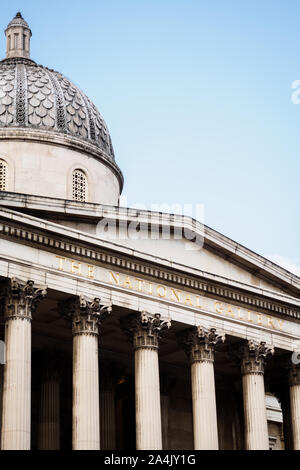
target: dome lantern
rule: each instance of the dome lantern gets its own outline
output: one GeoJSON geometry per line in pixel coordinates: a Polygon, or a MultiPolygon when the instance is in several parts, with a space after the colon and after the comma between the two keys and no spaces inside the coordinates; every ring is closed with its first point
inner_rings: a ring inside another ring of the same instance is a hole
{"type": "Polygon", "coordinates": [[[32,33],[27,22],[23,18],[19,11],[16,15],[8,25],[5,31],[6,37],[6,58],[23,58],[30,59],[30,40],[32,33]]]}

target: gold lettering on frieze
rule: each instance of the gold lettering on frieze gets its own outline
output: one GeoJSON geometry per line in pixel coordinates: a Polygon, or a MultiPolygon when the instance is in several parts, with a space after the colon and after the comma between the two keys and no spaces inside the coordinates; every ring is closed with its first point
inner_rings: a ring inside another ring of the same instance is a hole
{"type": "Polygon", "coordinates": [[[81,262],[78,262],[74,260],[71,260],[71,273],[74,274],[82,275],[81,270],[81,262]]]}
{"type": "Polygon", "coordinates": [[[185,300],[184,304],[185,302],[186,305],[193,306],[193,302],[192,301],[191,296],[190,294],[186,294],[185,300]]]}
{"type": "Polygon", "coordinates": [[[88,265],[88,278],[93,279],[94,279],[95,275],[95,267],[91,265],[88,265]]]}
{"type": "Polygon", "coordinates": [[[148,281],[149,287],[148,294],[151,295],[153,295],[153,284],[149,282],[148,281]]]}
{"type": "Polygon", "coordinates": [[[247,321],[251,323],[253,323],[253,319],[251,314],[253,313],[249,310],[247,312],[247,321]]]}
{"type": "Polygon", "coordinates": [[[219,302],[215,302],[215,311],[220,314],[223,314],[223,304],[219,302]]]}
{"type": "Polygon", "coordinates": [[[165,298],[167,294],[167,290],[165,286],[159,285],[157,287],[157,295],[161,298],[165,298]]]}
{"type": "Polygon", "coordinates": [[[173,300],[174,300],[178,302],[181,302],[180,292],[176,290],[173,288],[171,288],[172,301],[173,300]]]}
{"type": "Polygon", "coordinates": [[[203,307],[200,302],[200,298],[197,294],[195,297],[196,297],[196,304],[197,308],[203,308],[203,307]]]}
{"type": "Polygon", "coordinates": [[[203,310],[220,315],[229,319],[241,321],[245,324],[249,323],[253,326],[263,327],[275,330],[284,331],[284,320],[265,314],[217,300],[214,300],[205,296],[200,296],[193,293],[160,284],[143,279],[120,273],[66,258],[60,256],[56,256],[57,266],[57,271],[67,272],[92,279],[104,280],[114,286],[118,286],[125,289],[142,293],[161,299],[170,301],[181,305],[203,310]]]}
{"type": "Polygon", "coordinates": [[[130,276],[126,276],[125,280],[124,281],[123,287],[130,289],[134,288],[132,286],[132,285],[130,276]]]}
{"type": "Polygon", "coordinates": [[[235,313],[234,313],[231,305],[229,305],[227,310],[227,314],[231,316],[233,318],[235,318],[235,313]]]}
{"type": "Polygon", "coordinates": [[[138,291],[141,292],[143,291],[143,288],[144,280],[137,278],[134,279],[138,282],[138,291]]]}
{"type": "Polygon", "coordinates": [[[272,328],[276,328],[274,327],[273,318],[269,316],[268,316],[267,315],[268,322],[268,326],[272,328]]]}
{"type": "Polygon", "coordinates": [[[64,268],[63,263],[67,261],[65,257],[57,256],[55,257],[57,258],[59,262],[58,269],[60,271],[64,271],[64,268]]]}
{"type": "Polygon", "coordinates": [[[114,284],[119,285],[119,273],[115,273],[111,271],[109,271],[110,278],[110,282],[112,283],[116,283],[114,284]]]}

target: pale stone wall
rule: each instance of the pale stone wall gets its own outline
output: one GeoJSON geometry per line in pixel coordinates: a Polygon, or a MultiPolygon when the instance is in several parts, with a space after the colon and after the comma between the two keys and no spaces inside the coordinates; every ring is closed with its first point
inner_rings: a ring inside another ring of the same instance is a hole
{"type": "Polygon", "coordinates": [[[0,141],[0,158],[7,162],[8,166],[8,184],[7,191],[67,199],[72,199],[72,173],[75,169],[79,169],[83,170],[87,177],[88,183],[88,198],[87,202],[96,202],[105,204],[118,205],[120,190],[119,183],[117,178],[110,168],[94,158],[85,154],[65,147],[45,144],[41,143],[13,141],[0,141]]]}

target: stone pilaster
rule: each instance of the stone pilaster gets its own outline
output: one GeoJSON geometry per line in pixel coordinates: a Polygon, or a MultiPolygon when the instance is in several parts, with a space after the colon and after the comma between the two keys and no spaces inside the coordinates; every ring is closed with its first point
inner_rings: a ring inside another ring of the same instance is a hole
{"type": "Polygon", "coordinates": [[[215,346],[219,343],[225,341],[225,335],[218,334],[214,328],[207,330],[199,326],[188,330],[178,335],[178,340],[183,346],[190,360],[191,368],[192,394],[193,410],[194,450],[218,450],[218,433],[216,403],[214,369],[214,356],[215,346]]]}
{"type": "Polygon", "coordinates": [[[91,302],[81,297],[64,305],[64,309],[72,319],[73,345],[73,424],[72,441],[74,450],[100,450],[100,428],[99,395],[98,344],[99,326],[107,315],[111,312],[111,307],[102,305],[99,298],[96,298],[91,302]]]}
{"type": "Polygon", "coordinates": [[[274,349],[268,346],[263,342],[257,343],[251,340],[249,340],[240,347],[239,350],[241,365],[243,392],[245,430],[245,444],[247,450],[269,450],[269,445],[268,430],[266,410],[265,399],[264,372],[265,363],[268,356],[274,353],[274,349]]]}
{"type": "Polygon", "coordinates": [[[5,328],[6,362],[4,370],[3,408],[2,427],[2,450],[29,450],[31,438],[30,434],[31,426],[31,325],[32,315],[36,308],[38,303],[46,294],[46,288],[35,286],[33,281],[23,282],[13,278],[9,283],[6,294],[5,317],[5,328]]]}
{"type": "Polygon", "coordinates": [[[60,393],[61,371],[61,359],[55,361],[55,357],[47,357],[43,365],[44,367],[42,374],[40,393],[40,407],[39,422],[38,445],[39,450],[60,450],[60,393]]]}
{"type": "Polygon", "coordinates": [[[151,315],[143,311],[142,313],[134,314],[121,321],[121,325],[130,336],[132,341],[135,353],[135,387],[136,409],[136,446],[137,450],[162,450],[162,443],[161,407],[160,400],[159,366],[158,357],[159,340],[164,330],[170,327],[170,321],[162,320],[160,314],[151,315]]]}
{"type": "Polygon", "coordinates": [[[300,365],[291,368],[289,375],[290,397],[291,422],[292,426],[293,442],[293,446],[294,450],[300,450],[300,365]]]}

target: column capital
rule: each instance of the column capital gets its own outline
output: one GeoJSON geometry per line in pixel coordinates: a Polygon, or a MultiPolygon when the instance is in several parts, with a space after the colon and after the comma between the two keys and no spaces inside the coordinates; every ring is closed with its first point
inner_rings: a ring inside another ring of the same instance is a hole
{"type": "Polygon", "coordinates": [[[33,280],[23,281],[16,278],[11,278],[8,283],[5,290],[6,301],[5,304],[5,317],[7,320],[11,319],[13,320],[18,318],[30,321],[32,320],[32,314],[36,309],[39,302],[41,300],[47,295],[47,287],[35,285],[33,280]]]}
{"type": "Polygon", "coordinates": [[[120,320],[121,327],[129,337],[133,343],[134,349],[145,348],[157,349],[159,345],[159,341],[163,335],[164,331],[170,328],[171,324],[171,320],[162,319],[160,314],[151,314],[144,311],[132,314],[120,320]]]}
{"type": "Polygon", "coordinates": [[[266,362],[268,357],[274,354],[274,347],[265,343],[267,342],[256,342],[252,340],[250,340],[238,345],[236,353],[241,365],[242,375],[251,374],[264,374],[264,370],[266,362]]]}
{"type": "Polygon", "coordinates": [[[292,386],[296,385],[300,385],[300,366],[297,366],[295,365],[291,367],[289,371],[289,385],[292,386]]]}
{"type": "Polygon", "coordinates": [[[196,362],[214,362],[214,356],[215,348],[217,344],[225,341],[225,334],[219,332],[214,328],[207,329],[201,326],[197,326],[179,333],[178,332],[177,338],[179,343],[182,346],[189,358],[191,363],[192,364],[196,362]]]}
{"type": "Polygon", "coordinates": [[[72,330],[73,336],[85,334],[86,335],[93,335],[97,336],[99,333],[99,327],[112,310],[112,306],[102,304],[100,298],[95,298],[91,302],[82,296],[80,296],[64,302],[60,305],[61,313],[68,319],[72,319],[72,330]]]}

